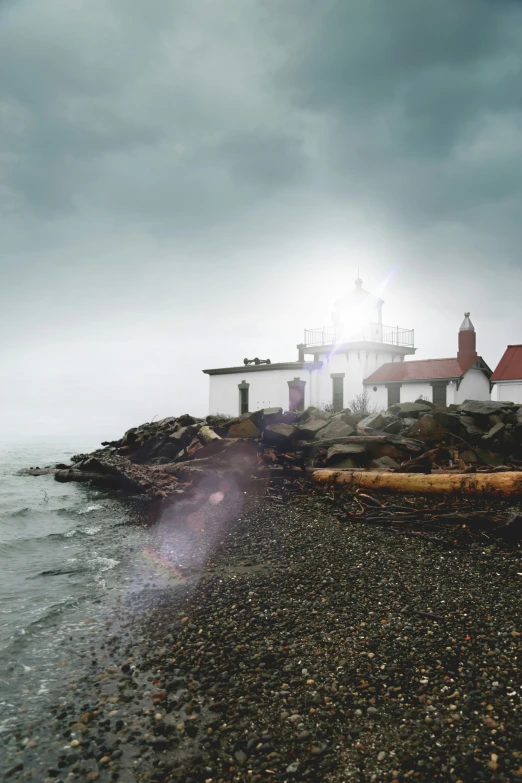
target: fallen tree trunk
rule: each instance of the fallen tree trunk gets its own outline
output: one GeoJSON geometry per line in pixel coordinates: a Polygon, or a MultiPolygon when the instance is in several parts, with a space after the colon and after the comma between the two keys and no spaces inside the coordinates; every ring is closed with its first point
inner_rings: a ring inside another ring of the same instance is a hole
{"type": "Polygon", "coordinates": [[[119,485],[118,479],[113,475],[84,471],[76,469],[64,469],[55,471],[55,480],[62,483],[71,482],[90,482],[94,485],[111,489],[117,489],[119,485]]]}
{"type": "Polygon", "coordinates": [[[341,485],[345,488],[352,489],[362,488],[370,490],[396,492],[407,494],[435,494],[508,497],[522,496],[522,471],[518,472],[461,474],[439,473],[427,475],[416,473],[398,473],[352,470],[315,469],[311,475],[312,481],[329,485],[341,485]]]}

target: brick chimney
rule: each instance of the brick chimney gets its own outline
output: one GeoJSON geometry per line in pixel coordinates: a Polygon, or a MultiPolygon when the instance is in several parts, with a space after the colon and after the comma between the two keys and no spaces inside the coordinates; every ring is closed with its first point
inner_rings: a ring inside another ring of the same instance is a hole
{"type": "Polygon", "coordinates": [[[470,319],[470,313],[467,312],[460,327],[458,338],[458,350],[457,359],[461,365],[468,366],[479,357],[476,351],[476,336],[475,329],[470,319]]]}

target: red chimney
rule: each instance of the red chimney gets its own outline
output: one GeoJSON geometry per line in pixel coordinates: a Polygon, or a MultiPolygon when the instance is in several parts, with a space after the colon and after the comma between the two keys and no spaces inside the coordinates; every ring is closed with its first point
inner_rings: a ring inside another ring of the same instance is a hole
{"type": "Polygon", "coordinates": [[[476,335],[474,327],[469,317],[471,313],[467,312],[465,316],[464,320],[460,328],[458,338],[458,351],[457,358],[460,364],[463,366],[469,367],[473,361],[477,359],[478,355],[476,351],[476,335]]]}

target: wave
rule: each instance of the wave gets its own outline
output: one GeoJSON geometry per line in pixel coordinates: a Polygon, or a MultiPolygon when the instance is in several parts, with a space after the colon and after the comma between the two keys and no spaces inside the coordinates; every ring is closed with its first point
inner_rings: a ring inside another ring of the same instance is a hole
{"type": "Polygon", "coordinates": [[[104,508],[102,504],[93,504],[88,506],[84,509],[81,509],[76,512],[79,514],[85,514],[90,513],[94,511],[103,509],[104,508]]]}

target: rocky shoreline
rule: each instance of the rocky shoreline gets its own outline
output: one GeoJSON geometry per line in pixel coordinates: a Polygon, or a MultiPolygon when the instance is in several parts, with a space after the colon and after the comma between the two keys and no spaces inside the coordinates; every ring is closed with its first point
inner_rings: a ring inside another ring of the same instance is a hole
{"type": "Polygon", "coordinates": [[[85,654],[90,664],[39,723],[7,737],[4,779],[56,783],[90,780],[166,783],[227,783],[231,781],[433,781],[522,781],[520,654],[521,506],[500,499],[380,497],[310,484],[307,477],[316,466],[402,472],[467,472],[518,469],[522,455],[522,408],[510,404],[469,402],[447,410],[419,400],[370,416],[345,411],[335,414],[310,409],[299,415],[271,408],[234,419],[183,417],[145,424],[92,454],[75,456],[72,465],[30,469],[29,473],[53,472],[57,481],[82,480],[150,499],[148,521],[184,531],[189,543],[185,563],[175,565],[151,550],[150,559],[170,577],[170,587],[159,587],[152,572],[146,589],[127,595],[117,614],[107,619],[107,635],[91,639],[85,654]]]}
{"type": "Polygon", "coordinates": [[[456,541],[454,531],[441,531],[436,538],[396,535],[370,522],[347,520],[341,511],[342,497],[334,504],[324,493],[296,493],[279,506],[262,496],[231,488],[221,501],[205,507],[203,532],[190,514],[176,523],[191,528],[195,543],[204,540],[207,556],[184,577],[174,573],[170,589],[149,588],[126,602],[104,638],[91,640],[91,672],[54,706],[50,718],[6,743],[6,779],[25,781],[153,781],[157,783],[224,783],[230,781],[463,781],[522,781],[522,731],[520,727],[520,548],[482,539],[462,545],[456,541]]]}
{"type": "Polygon", "coordinates": [[[105,443],[94,453],[75,455],[70,465],[59,464],[48,468],[33,467],[24,472],[36,476],[51,471],[57,481],[84,481],[96,486],[142,495],[167,505],[182,498],[193,503],[204,502],[210,491],[219,487],[224,479],[249,488],[256,477],[268,479],[279,473],[308,474],[316,467],[330,467],[336,470],[372,470],[392,472],[418,472],[453,471],[462,472],[518,470],[522,467],[522,406],[501,402],[469,400],[458,406],[439,406],[424,400],[393,405],[387,412],[370,414],[345,410],[335,413],[310,408],[302,413],[284,412],[279,407],[244,414],[235,419],[217,416],[197,419],[187,414],[144,424],[128,430],[120,440],[105,443]]]}

